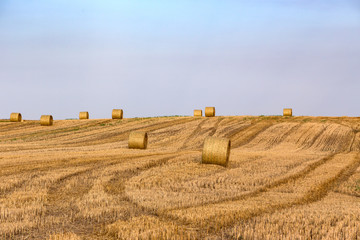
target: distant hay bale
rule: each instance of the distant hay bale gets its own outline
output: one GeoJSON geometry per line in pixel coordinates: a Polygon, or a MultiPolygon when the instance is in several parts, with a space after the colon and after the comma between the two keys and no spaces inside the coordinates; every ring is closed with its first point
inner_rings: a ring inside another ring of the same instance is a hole
{"type": "Polygon", "coordinates": [[[10,116],[10,121],[13,122],[22,122],[22,117],[21,113],[11,113],[10,116]]]}
{"type": "Polygon", "coordinates": [[[283,116],[292,116],[292,109],[290,108],[284,108],[283,111],[283,116]]]}
{"type": "Polygon", "coordinates": [[[205,116],[208,117],[214,117],[215,115],[215,107],[206,107],[205,110],[205,116]]]}
{"type": "Polygon", "coordinates": [[[87,112],[80,112],[79,115],[79,119],[89,119],[89,113],[87,112]]]}
{"type": "Polygon", "coordinates": [[[43,126],[49,126],[53,125],[53,119],[52,115],[42,115],[40,119],[40,124],[43,126]]]}
{"type": "Polygon", "coordinates": [[[194,116],[197,117],[201,117],[202,115],[202,110],[194,110],[194,116]]]}
{"type": "Polygon", "coordinates": [[[205,140],[203,148],[202,157],[202,163],[211,164],[215,164],[227,167],[229,159],[231,143],[230,139],[213,137],[207,137],[205,140]]]}
{"type": "Polygon", "coordinates": [[[148,140],[148,136],[146,132],[131,132],[129,136],[128,145],[129,148],[132,149],[146,149],[147,147],[148,140]]]}
{"type": "Polygon", "coordinates": [[[113,109],[112,114],[112,119],[122,119],[123,117],[123,110],[121,109],[113,109]]]}

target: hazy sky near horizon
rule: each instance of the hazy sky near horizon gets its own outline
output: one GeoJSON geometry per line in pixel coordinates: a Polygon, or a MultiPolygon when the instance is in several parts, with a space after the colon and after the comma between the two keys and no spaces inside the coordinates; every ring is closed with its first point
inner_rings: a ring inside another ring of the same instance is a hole
{"type": "Polygon", "coordinates": [[[194,109],[203,109],[207,106],[215,106],[217,115],[281,115],[283,107],[292,107],[295,115],[360,116],[360,5],[358,0],[153,0],[109,0],[105,1],[85,0],[0,0],[0,118],[9,118],[10,112],[21,112],[24,119],[39,119],[41,114],[52,114],[55,119],[77,118],[79,111],[89,111],[91,118],[110,118],[112,108],[124,108],[124,117],[136,117],[174,115],[192,115],[194,109]]]}

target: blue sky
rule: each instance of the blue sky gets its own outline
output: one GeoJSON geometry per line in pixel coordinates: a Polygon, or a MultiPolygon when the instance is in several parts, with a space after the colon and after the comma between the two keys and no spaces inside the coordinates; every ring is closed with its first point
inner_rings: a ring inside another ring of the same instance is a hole
{"type": "Polygon", "coordinates": [[[10,112],[22,112],[24,119],[38,119],[43,114],[52,114],[55,119],[78,118],[78,111],[90,111],[90,118],[110,118],[112,108],[124,108],[124,117],[176,115],[192,115],[193,109],[203,109],[207,106],[215,106],[218,115],[280,115],[283,107],[293,107],[295,115],[360,116],[359,97],[360,81],[360,3],[355,0],[199,0],[111,0],[103,1],[75,0],[71,1],[55,0],[0,0],[0,103],[0,118],[9,118],[10,112]]]}

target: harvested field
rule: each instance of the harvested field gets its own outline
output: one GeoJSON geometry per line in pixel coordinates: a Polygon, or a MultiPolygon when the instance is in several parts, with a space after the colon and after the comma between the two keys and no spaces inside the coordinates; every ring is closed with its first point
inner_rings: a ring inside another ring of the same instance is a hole
{"type": "Polygon", "coordinates": [[[291,117],[273,116],[265,117],[231,116],[205,118],[183,117],[168,117],[121,119],[55,120],[52,127],[41,127],[38,121],[11,122],[5,121],[0,122],[0,239],[359,239],[360,233],[360,118],[334,117],[291,117]],[[228,167],[201,163],[203,142],[209,136],[230,139],[232,145],[228,167]],[[128,149],[129,134],[134,131],[148,132],[147,150],[128,149]]]}

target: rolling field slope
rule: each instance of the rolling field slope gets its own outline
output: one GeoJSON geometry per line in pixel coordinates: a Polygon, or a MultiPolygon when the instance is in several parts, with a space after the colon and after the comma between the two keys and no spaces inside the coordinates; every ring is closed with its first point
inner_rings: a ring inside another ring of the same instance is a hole
{"type": "Polygon", "coordinates": [[[265,117],[233,116],[207,118],[179,117],[140,118],[117,120],[57,120],[52,127],[40,126],[39,121],[11,122],[4,120],[0,122],[0,239],[360,239],[360,118],[337,117],[265,117]],[[231,139],[232,144],[229,167],[200,164],[203,142],[207,136],[227,137],[231,139]],[[129,133],[135,130],[147,131],[149,137],[148,150],[127,149],[129,133]]]}

